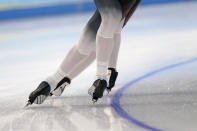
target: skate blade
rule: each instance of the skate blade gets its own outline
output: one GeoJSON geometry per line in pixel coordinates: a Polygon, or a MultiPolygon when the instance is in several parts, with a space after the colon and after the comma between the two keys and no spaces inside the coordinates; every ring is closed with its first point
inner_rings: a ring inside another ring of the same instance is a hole
{"type": "Polygon", "coordinates": [[[111,91],[111,89],[107,89],[107,90],[108,95],[111,91]]]}
{"type": "Polygon", "coordinates": [[[49,97],[52,97],[53,95],[53,93],[51,93],[50,92],[49,97]]]}
{"type": "Polygon", "coordinates": [[[96,103],[98,99],[92,99],[93,104],[95,104],[96,103]]]}
{"type": "Polygon", "coordinates": [[[33,104],[29,101],[28,101],[26,105],[23,107],[26,108],[28,107],[33,104]]]}

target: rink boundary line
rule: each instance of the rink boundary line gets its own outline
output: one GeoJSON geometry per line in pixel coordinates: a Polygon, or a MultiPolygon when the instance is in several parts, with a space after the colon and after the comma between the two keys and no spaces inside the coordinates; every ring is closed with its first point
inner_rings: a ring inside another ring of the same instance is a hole
{"type": "Polygon", "coordinates": [[[127,120],[131,123],[137,126],[147,130],[154,131],[163,131],[160,129],[158,129],[150,125],[148,125],[144,123],[139,120],[135,119],[134,117],[130,115],[121,107],[120,103],[120,99],[123,95],[123,92],[130,87],[138,82],[139,82],[147,78],[155,75],[162,72],[178,67],[183,66],[187,64],[188,64],[192,63],[197,62],[197,57],[192,59],[191,59],[174,64],[163,67],[150,72],[137,78],[133,80],[132,80],[116,91],[112,99],[112,106],[117,113],[122,117],[127,120]]]}

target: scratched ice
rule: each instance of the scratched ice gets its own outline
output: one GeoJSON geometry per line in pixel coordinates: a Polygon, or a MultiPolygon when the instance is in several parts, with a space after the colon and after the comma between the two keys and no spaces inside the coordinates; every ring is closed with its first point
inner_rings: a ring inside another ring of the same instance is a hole
{"type": "MultiPolygon", "coordinates": [[[[94,79],[95,69],[95,63],[73,81],[70,87],[66,89],[62,97],[58,97],[47,100],[42,106],[33,106],[27,109],[23,109],[29,94],[46,76],[55,71],[66,53],[77,41],[83,27],[92,13],[80,15],[61,16],[49,18],[22,20],[7,22],[0,22],[0,96],[0,131],[93,131],[142,131],[146,130],[137,125],[126,120],[118,115],[111,105],[111,100],[116,91],[129,82],[147,73],[166,66],[197,57],[197,14],[197,2],[188,2],[184,3],[167,4],[154,6],[140,7],[126,27],[123,32],[122,43],[120,53],[118,70],[120,74],[115,88],[110,95],[106,95],[95,105],[93,105],[87,91],[94,79]]],[[[123,92],[120,102],[121,105],[128,114],[143,123],[162,130],[171,131],[196,131],[197,112],[196,111],[197,105],[196,101],[197,93],[196,87],[197,83],[197,63],[193,62],[185,65],[158,73],[136,83],[123,92]]]]}

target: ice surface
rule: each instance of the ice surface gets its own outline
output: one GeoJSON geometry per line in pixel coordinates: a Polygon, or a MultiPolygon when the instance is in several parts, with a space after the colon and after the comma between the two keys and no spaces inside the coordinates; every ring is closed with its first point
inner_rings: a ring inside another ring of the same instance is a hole
{"type": "MultiPolygon", "coordinates": [[[[49,99],[42,106],[33,106],[27,109],[23,109],[29,94],[46,76],[55,71],[67,52],[77,41],[83,27],[92,13],[48,18],[48,17],[36,19],[22,20],[7,22],[0,22],[0,93],[0,131],[90,131],[142,131],[145,130],[123,119],[115,112],[111,106],[111,100],[115,92],[125,84],[130,81],[146,73],[161,67],[197,57],[197,14],[196,2],[168,4],[156,6],[148,6],[138,9],[133,18],[124,29],[120,53],[118,70],[120,73],[116,87],[109,96],[107,94],[95,105],[93,105],[87,91],[94,79],[95,69],[95,63],[79,76],[73,80],[71,86],[65,90],[63,96],[49,99]]],[[[192,63],[156,75],[145,80],[141,81],[130,87],[120,100],[122,106],[129,114],[137,119],[160,129],[170,131],[197,131],[196,120],[197,116],[196,107],[197,63],[192,63]]]]}

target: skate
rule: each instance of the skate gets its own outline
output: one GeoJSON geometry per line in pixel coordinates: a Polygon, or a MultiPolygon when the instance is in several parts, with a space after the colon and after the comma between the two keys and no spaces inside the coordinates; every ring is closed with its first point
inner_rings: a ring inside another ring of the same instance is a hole
{"type": "Polygon", "coordinates": [[[118,72],[113,68],[108,68],[109,74],[108,72],[109,78],[109,84],[108,82],[107,92],[109,93],[111,90],[115,85],[116,80],[118,75],[118,72]]]}
{"type": "Polygon", "coordinates": [[[57,86],[50,94],[50,96],[55,95],[56,96],[60,96],[63,92],[66,86],[67,87],[71,82],[71,81],[68,77],[64,77],[57,85],[57,86]]]}
{"type": "Polygon", "coordinates": [[[48,83],[44,81],[42,82],[41,82],[39,86],[29,95],[29,99],[28,102],[25,107],[26,107],[33,104],[33,103],[36,104],[42,104],[49,95],[50,93],[50,89],[51,89],[48,83]]]}
{"type": "Polygon", "coordinates": [[[107,87],[107,83],[106,80],[103,80],[97,79],[93,84],[89,90],[88,89],[88,94],[92,96],[92,99],[93,103],[98,102],[96,101],[100,98],[102,98],[104,92],[107,87]]]}

